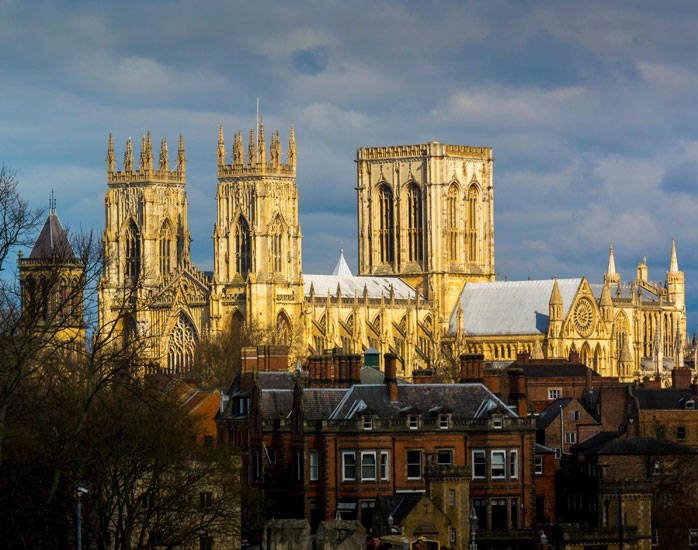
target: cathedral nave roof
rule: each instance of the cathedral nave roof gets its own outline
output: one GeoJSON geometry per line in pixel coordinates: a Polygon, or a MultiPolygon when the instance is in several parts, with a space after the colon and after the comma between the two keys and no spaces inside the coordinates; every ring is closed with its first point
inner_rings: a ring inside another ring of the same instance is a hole
{"type": "Polygon", "coordinates": [[[336,297],[338,284],[343,297],[363,296],[364,286],[367,290],[368,298],[379,299],[383,297],[390,299],[390,287],[393,287],[395,298],[399,300],[415,299],[416,295],[415,289],[397,277],[326,275],[303,274],[304,286],[304,295],[308,298],[312,286],[316,296],[320,297],[329,295],[336,297]]]}

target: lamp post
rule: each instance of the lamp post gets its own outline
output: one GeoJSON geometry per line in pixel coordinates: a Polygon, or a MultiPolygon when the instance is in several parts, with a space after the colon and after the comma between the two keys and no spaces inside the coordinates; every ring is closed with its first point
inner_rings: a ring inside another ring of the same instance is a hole
{"type": "Polygon", "coordinates": [[[82,487],[78,487],[77,490],[77,550],[82,550],[82,544],[81,521],[81,498],[83,494],[87,494],[88,490],[82,487]]]}
{"type": "Polygon", "coordinates": [[[469,518],[471,531],[471,535],[470,550],[477,550],[477,545],[475,540],[476,532],[478,528],[478,517],[473,507],[471,510],[469,518]]]}

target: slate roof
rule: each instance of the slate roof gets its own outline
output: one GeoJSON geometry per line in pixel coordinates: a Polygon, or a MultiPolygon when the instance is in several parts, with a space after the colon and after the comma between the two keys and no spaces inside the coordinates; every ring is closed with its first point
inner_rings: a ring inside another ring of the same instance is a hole
{"type": "MultiPolygon", "coordinates": [[[[535,364],[528,363],[521,365],[514,365],[523,368],[526,378],[569,378],[573,377],[582,378],[586,378],[587,368],[585,365],[576,363],[569,363],[562,360],[559,362],[553,362],[548,364],[544,363],[535,364]]],[[[597,372],[592,370],[592,377],[601,378],[597,372]]]]}
{"type": "Polygon", "coordinates": [[[698,451],[666,439],[644,438],[621,438],[617,432],[602,432],[571,448],[572,452],[586,454],[613,455],[663,455],[696,454],[698,451]]]}
{"type": "Polygon", "coordinates": [[[386,509],[389,515],[392,515],[394,524],[396,525],[400,525],[402,521],[412,510],[418,503],[424,495],[423,493],[408,493],[404,494],[399,494],[382,497],[386,509]]]}
{"type": "Polygon", "coordinates": [[[343,297],[363,296],[365,285],[369,298],[380,299],[382,295],[388,300],[390,296],[390,288],[392,284],[396,299],[413,299],[417,296],[415,289],[397,277],[360,276],[327,275],[303,274],[304,284],[304,295],[309,297],[312,284],[316,296],[320,297],[329,295],[336,297],[338,283],[343,297]]]}
{"type": "Polygon", "coordinates": [[[51,211],[48,216],[42,229],[35,243],[29,256],[30,259],[43,259],[52,257],[54,254],[60,258],[71,259],[75,259],[75,254],[73,249],[69,242],[66,232],[62,226],[55,212],[51,211]]]}
{"type": "Polygon", "coordinates": [[[294,385],[293,372],[273,372],[263,371],[257,373],[257,379],[262,389],[293,389],[294,385]]]}
{"type": "Polygon", "coordinates": [[[261,408],[262,416],[267,419],[286,418],[291,411],[293,403],[293,390],[265,390],[263,389],[261,393],[261,408]]]}
{"type": "Polygon", "coordinates": [[[407,412],[428,415],[430,411],[440,412],[449,412],[456,418],[476,418],[491,408],[499,406],[510,416],[517,416],[505,404],[482,384],[406,384],[398,386],[398,402],[391,402],[385,385],[356,385],[351,387],[342,401],[331,415],[331,419],[346,419],[357,418],[361,411],[367,409],[380,418],[401,417],[407,412]],[[438,411],[434,407],[439,406],[438,411]]]}
{"type": "Polygon", "coordinates": [[[362,384],[384,384],[384,373],[380,370],[376,368],[372,367],[362,367],[360,373],[360,379],[362,384]]]}
{"type": "MultiPolygon", "coordinates": [[[[528,334],[547,334],[549,319],[549,303],[554,283],[554,279],[527,281],[502,281],[466,284],[461,293],[460,302],[463,313],[463,332],[467,335],[528,334]]],[[[563,300],[563,315],[566,317],[574,297],[581,283],[581,278],[557,279],[559,289],[563,300]]],[[[449,333],[454,334],[457,328],[457,317],[458,305],[456,304],[452,313],[449,324],[449,333]]]]}
{"type": "Polygon", "coordinates": [[[349,389],[345,388],[338,389],[322,388],[306,388],[303,392],[303,410],[304,418],[310,420],[320,420],[328,418],[335,409],[339,403],[345,396],[349,389]]]}
{"type": "Polygon", "coordinates": [[[697,399],[693,393],[687,390],[668,388],[633,388],[632,393],[637,399],[640,409],[645,410],[668,410],[685,409],[684,405],[686,401],[696,401],[697,399]]]}
{"type": "Polygon", "coordinates": [[[572,400],[572,398],[559,398],[546,407],[539,415],[536,420],[536,425],[537,429],[545,429],[551,424],[553,420],[559,416],[561,406],[563,410],[572,400]]]}
{"type": "MultiPolygon", "coordinates": [[[[598,300],[600,299],[604,284],[602,283],[590,283],[590,288],[594,297],[598,300]]],[[[643,287],[641,289],[641,293],[643,301],[658,301],[657,295],[643,287]]],[[[621,291],[620,298],[631,298],[631,286],[627,283],[621,283],[621,291]]],[[[618,284],[610,284],[610,292],[612,298],[617,298],[618,296],[617,292],[618,284]]]]}

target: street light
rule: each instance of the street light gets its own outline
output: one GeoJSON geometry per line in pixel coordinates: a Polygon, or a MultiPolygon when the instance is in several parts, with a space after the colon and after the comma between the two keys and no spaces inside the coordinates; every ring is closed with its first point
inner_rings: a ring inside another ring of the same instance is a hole
{"type": "Polygon", "coordinates": [[[470,516],[469,516],[471,531],[471,537],[470,550],[477,550],[477,545],[475,540],[476,532],[478,529],[478,518],[474,508],[471,508],[470,516]]]}
{"type": "Polygon", "coordinates": [[[83,487],[78,487],[77,490],[77,550],[81,550],[82,548],[81,518],[81,498],[83,494],[87,494],[88,490],[83,487]]]}

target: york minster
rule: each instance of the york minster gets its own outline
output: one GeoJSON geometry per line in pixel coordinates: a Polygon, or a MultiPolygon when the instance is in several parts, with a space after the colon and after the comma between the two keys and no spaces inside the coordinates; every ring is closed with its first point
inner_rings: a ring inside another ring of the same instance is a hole
{"type": "Polygon", "coordinates": [[[227,150],[222,126],[218,134],[217,169],[216,217],[213,232],[213,272],[200,271],[190,260],[186,188],[186,158],[183,138],[180,134],[176,158],[170,161],[167,140],[162,138],[156,161],[150,133],[142,137],[139,160],[136,166],[131,140],[126,141],[122,166],[117,166],[113,138],[109,135],[104,240],[107,267],[99,287],[100,323],[111,323],[126,299],[132,300],[134,314],[116,327],[126,336],[134,331],[151,335],[148,353],[153,364],[170,373],[186,373],[192,368],[197,341],[235,325],[266,329],[271,342],[291,344],[299,358],[339,347],[352,354],[371,349],[398,354],[398,373],[409,380],[414,370],[431,366],[445,345],[464,352],[481,353],[493,363],[515,359],[517,352],[529,352],[533,357],[561,358],[575,352],[600,374],[633,381],[647,372],[661,375],[682,362],[687,335],[683,272],[679,271],[675,243],[668,244],[666,281],[648,281],[646,258],[640,262],[632,280],[624,281],[616,270],[612,244],[605,273],[580,274],[577,278],[517,281],[497,280],[495,258],[493,149],[431,142],[415,145],[359,148],[356,153],[359,273],[352,274],[340,249],[332,274],[304,274],[296,169],[298,161],[293,125],[284,148],[279,130],[266,137],[261,122],[257,131],[250,130],[246,145],[242,131],[235,132],[231,152],[227,150]]]}

